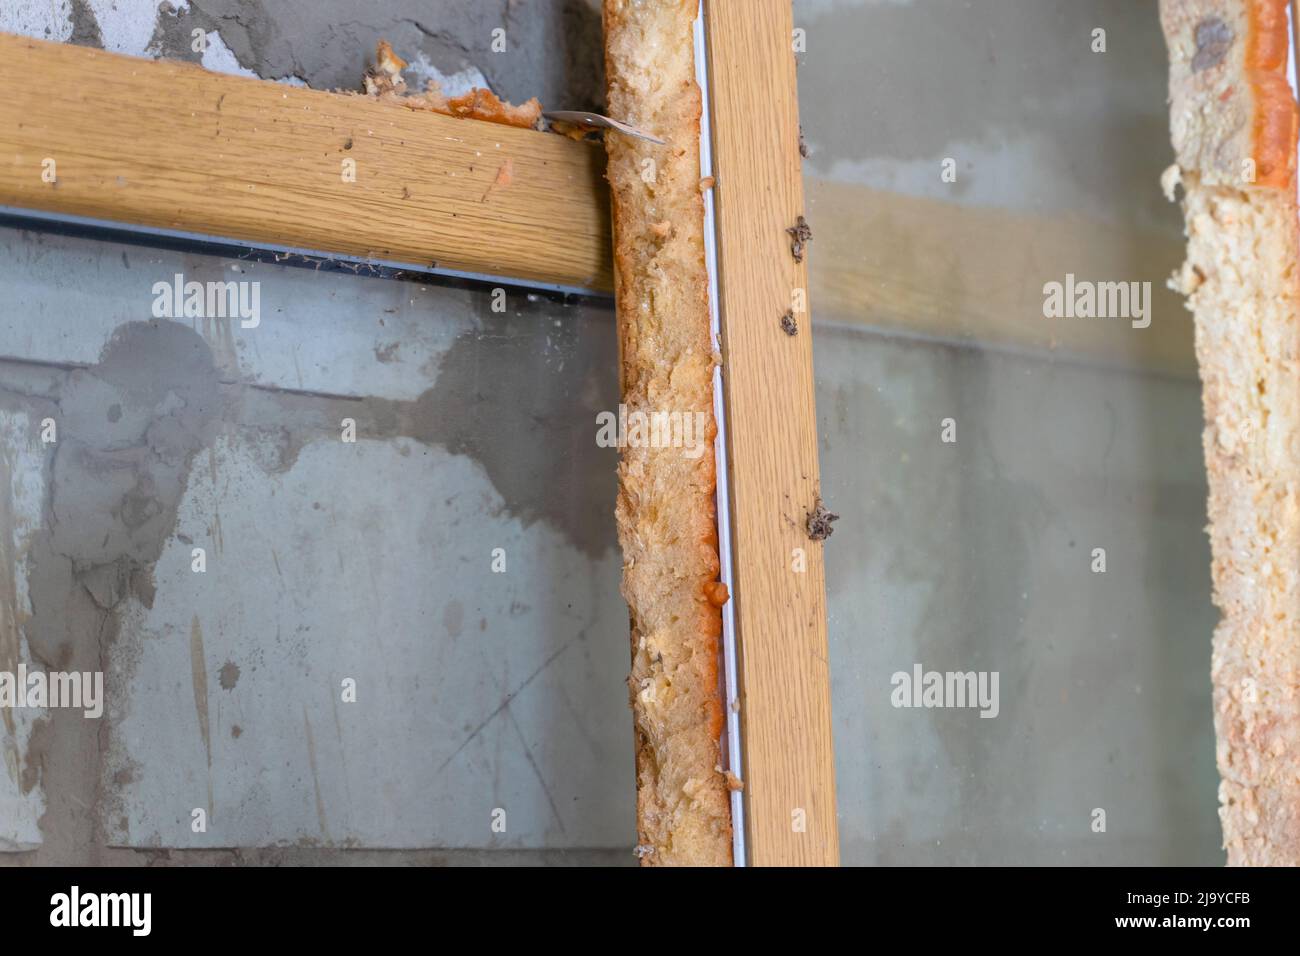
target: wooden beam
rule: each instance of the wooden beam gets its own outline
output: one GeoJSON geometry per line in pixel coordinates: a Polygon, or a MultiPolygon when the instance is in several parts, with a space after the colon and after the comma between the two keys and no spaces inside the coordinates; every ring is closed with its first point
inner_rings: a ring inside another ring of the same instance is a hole
{"type": "Polygon", "coordinates": [[[1003,347],[1061,359],[1196,378],[1192,318],[1180,297],[1166,288],[1166,280],[1184,260],[1184,243],[1178,229],[1103,220],[1077,211],[1036,214],[904,195],[854,184],[808,177],[809,218],[819,235],[809,260],[819,319],[988,347],[1003,347]],[[1064,282],[1068,273],[1080,280],[1148,281],[1150,326],[1136,329],[1128,319],[1047,318],[1043,316],[1044,282],[1064,282]]]}
{"type": "Polygon", "coordinates": [[[839,859],[822,544],[809,538],[806,518],[818,499],[819,479],[810,315],[797,313],[798,335],[787,335],[780,322],[797,289],[808,289],[807,269],[793,257],[790,229],[805,211],[800,167],[798,111],[790,0],[705,0],[718,239],[718,268],[727,416],[747,826],[750,862],[755,865],[836,865],[839,859]]]}
{"type": "Polygon", "coordinates": [[[76,46],[0,34],[0,158],[0,205],[206,234],[239,240],[600,290],[611,289],[611,245],[603,147],[549,134],[422,112],[361,96],[317,91],[208,72],[193,64],[131,58],[76,46]],[[42,179],[47,160],[54,160],[55,182],[42,179]],[[345,160],[355,162],[355,182],[344,177],[345,160]]]}

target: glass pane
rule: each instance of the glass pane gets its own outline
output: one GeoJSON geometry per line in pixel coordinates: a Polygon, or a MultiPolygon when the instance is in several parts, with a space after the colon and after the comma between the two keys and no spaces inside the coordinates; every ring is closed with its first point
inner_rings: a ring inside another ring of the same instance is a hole
{"type": "Polygon", "coordinates": [[[0,316],[1,493],[15,532],[3,558],[23,636],[4,650],[9,663],[105,674],[101,721],[71,710],[21,710],[6,743],[17,773],[0,775],[1,836],[13,847],[37,848],[39,862],[85,862],[113,849],[239,849],[240,861],[378,862],[379,857],[341,850],[404,851],[407,861],[634,863],[633,780],[626,688],[626,622],[612,512],[616,452],[592,441],[596,411],[617,406],[616,342],[610,304],[422,280],[375,277],[0,227],[0,277],[9,307],[0,316]],[[248,309],[229,318],[188,318],[174,309],[177,282],[236,282],[248,309]]]}
{"type": "Polygon", "coordinates": [[[795,21],[807,36],[799,71],[809,217],[816,235],[810,259],[823,486],[828,505],[842,516],[826,552],[842,858],[847,863],[1221,863],[1209,672],[1212,627],[1200,399],[1191,346],[1191,318],[1163,282],[1181,260],[1181,215],[1159,193],[1159,173],[1169,162],[1164,45],[1154,4],[993,0],[974,4],[795,0],[795,21]],[[1139,283],[1127,313],[1107,318],[1049,318],[1044,285],[1075,281],[1139,283]],[[1107,51],[1092,51],[1097,27],[1106,29],[1107,51]],[[927,698],[924,689],[938,678],[945,693],[927,698]]]}

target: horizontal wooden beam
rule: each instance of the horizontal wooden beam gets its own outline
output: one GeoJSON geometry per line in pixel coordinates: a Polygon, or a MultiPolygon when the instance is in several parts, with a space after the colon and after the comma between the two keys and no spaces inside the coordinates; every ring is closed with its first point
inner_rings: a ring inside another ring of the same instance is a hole
{"type": "Polygon", "coordinates": [[[602,147],[555,135],[418,111],[357,95],[323,92],[210,72],[190,63],[137,59],[71,45],[0,35],[0,205],[330,253],[597,290],[612,289],[610,232],[602,147]]]}
{"type": "Polygon", "coordinates": [[[1073,210],[1033,213],[911,196],[854,184],[808,177],[809,220],[816,234],[810,257],[812,290],[821,320],[982,346],[1006,348],[1065,360],[1196,378],[1192,319],[1181,298],[1166,288],[1166,279],[1183,262],[1183,243],[1172,206],[1170,228],[1106,220],[1073,210]],[[1150,326],[1140,329],[1124,318],[1046,318],[1043,313],[1045,282],[1064,282],[1068,273],[1086,281],[1149,282],[1150,326]]]}

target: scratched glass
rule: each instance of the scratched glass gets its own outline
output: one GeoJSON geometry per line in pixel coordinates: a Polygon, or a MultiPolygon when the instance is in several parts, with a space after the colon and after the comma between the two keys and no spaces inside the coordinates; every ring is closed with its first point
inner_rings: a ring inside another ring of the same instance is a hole
{"type": "Polygon", "coordinates": [[[0,772],[3,839],[39,849],[46,861],[83,862],[105,846],[189,849],[243,847],[243,861],[381,862],[341,848],[399,850],[409,862],[451,861],[632,863],[634,789],[626,686],[627,624],[613,520],[617,450],[596,445],[596,412],[617,407],[617,350],[609,301],[588,301],[418,277],[373,277],[251,258],[15,227],[0,225],[0,282],[9,303],[0,315],[0,489],[18,549],[1,552],[26,618],[19,660],[104,675],[104,714],[98,721],[60,710],[43,738],[31,737],[39,711],[20,710],[13,741],[21,755],[38,746],[47,771],[36,788],[0,772]],[[216,282],[237,283],[225,317],[186,315],[190,282],[205,293],[216,282]],[[56,441],[41,441],[44,420],[57,423],[56,441]],[[95,817],[94,835],[77,823],[87,811],[95,817]]]}

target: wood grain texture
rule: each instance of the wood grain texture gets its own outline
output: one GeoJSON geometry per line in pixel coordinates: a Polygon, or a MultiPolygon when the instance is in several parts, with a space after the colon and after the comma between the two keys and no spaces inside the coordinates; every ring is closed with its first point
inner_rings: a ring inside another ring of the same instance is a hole
{"type": "MultiPolygon", "coordinates": [[[[799,334],[788,336],[780,325],[795,288],[807,289],[807,269],[793,257],[788,229],[805,213],[798,146],[798,111],[790,0],[706,0],[724,378],[727,407],[746,810],[751,865],[837,865],[839,860],[822,544],[809,539],[805,522],[819,495],[819,478],[810,315],[798,314],[799,334]],[[796,548],[806,554],[806,571],[793,570],[796,548]]],[[[815,239],[806,254],[816,256],[815,239]]]]}
{"type": "Polygon", "coordinates": [[[0,34],[0,159],[0,204],[270,244],[601,290],[611,289],[611,246],[603,148],[554,135],[412,110],[360,96],[300,89],[264,81],[211,73],[191,64],[131,58],[75,46],[0,34]],[[42,161],[56,161],[57,183],[42,181],[42,161]],[[342,181],[344,159],[356,162],[356,182],[342,181]]]}

